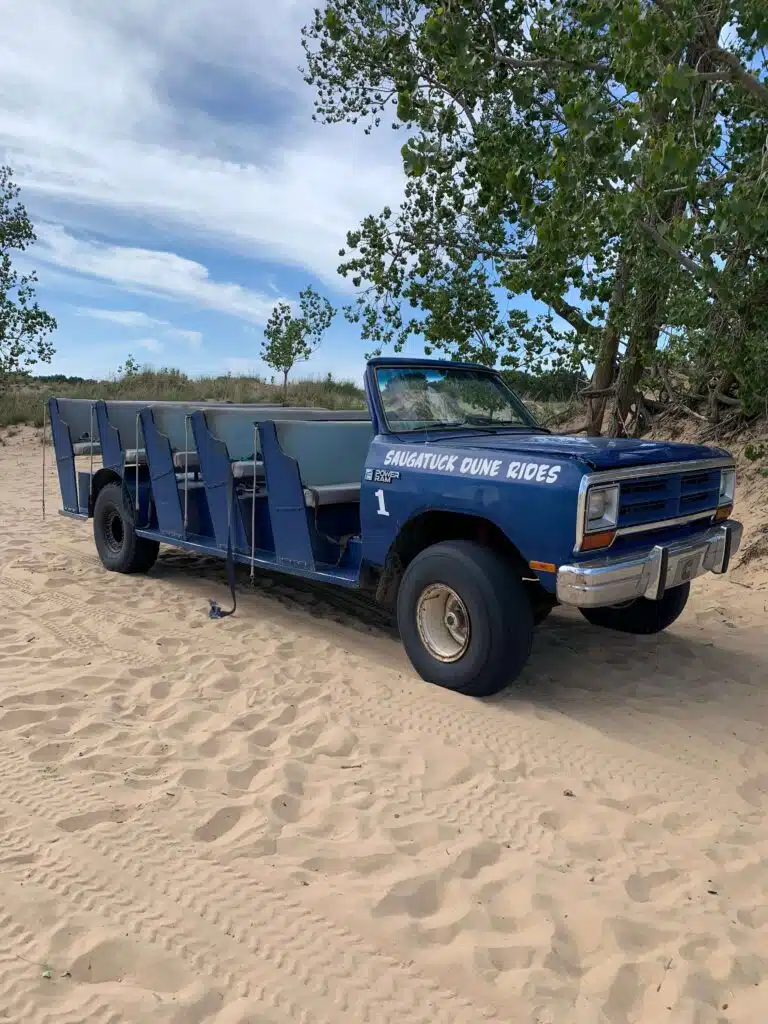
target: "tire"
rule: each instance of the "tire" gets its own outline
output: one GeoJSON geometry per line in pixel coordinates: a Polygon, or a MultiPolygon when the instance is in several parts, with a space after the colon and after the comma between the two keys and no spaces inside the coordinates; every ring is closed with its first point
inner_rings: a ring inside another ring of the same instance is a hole
{"type": "Polygon", "coordinates": [[[133,505],[126,498],[122,485],[116,482],[105,485],[98,495],[94,507],[93,521],[94,539],[99,556],[105,568],[110,571],[125,573],[145,573],[155,564],[160,543],[136,536],[133,505]]]}
{"type": "Polygon", "coordinates": [[[591,624],[623,632],[640,635],[651,635],[665,630],[681,615],[688,601],[690,590],[690,581],[665,592],[661,600],[657,601],[640,598],[625,606],[580,609],[583,615],[591,624]]]}
{"type": "Polygon", "coordinates": [[[548,618],[555,605],[551,605],[535,605],[532,609],[534,626],[538,626],[544,622],[548,618]]]}
{"type": "Polygon", "coordinates": [[[533,614],[529,598],[513,567],[496,553],[474,542],[458,540],[438,543],[420,552],[406,568],[398,590],[397,619],[401,639],[413,667],[424,680],[468,696],[483,697],[499,692],[519,675],[529,658],[533,634],[533,614]],[[468,620],[463,648],[445,625],[448,615],[442,602],[447,587],[459,601],[459,605],[450,597],[454,626],[461,633],[461,622],[468,620]],[[443,658],[434,654],[423,638],[425,630],[443,644],[443,658]]]}

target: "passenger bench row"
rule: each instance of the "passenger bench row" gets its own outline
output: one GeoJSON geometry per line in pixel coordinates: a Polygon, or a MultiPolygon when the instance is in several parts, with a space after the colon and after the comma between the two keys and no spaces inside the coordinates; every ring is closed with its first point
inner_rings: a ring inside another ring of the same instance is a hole
{"type": "MultiPolygon", "coordinates": [[[[279,444],[285,454],[297,462],[306,502],[309,507],[359,501],[360,480],[374,430],[364,411],[339,411],[296,408],[225,405],[214,408],[175,403],[108,402],[106,406],[109,423],[118,433],[127,465],[146,464],[145,448],[128,447],[124,441],[137,439],[136,418],[141,409],[151,409],[158,431],[169,440],[175,470],[198,472],[200,467],[198,452],[189,450],[191,436],[186,417],[198,409],[203,413],[209,432],[226,446],[234,478],[243,481],[264,478],[264,465],[259,450],[254,451],[254,422],[273,419],[279,444]]],[[[61,400],[63,417],[81,421],[81,429],[91,410],[78,407],[91,405],[81,400],[61,400]]],[[[95,447],[93,439],[72,445],[76,455],[88,455],[95,447]]],[[[144,441],[139,429],[139,442],[144,441]]]]}

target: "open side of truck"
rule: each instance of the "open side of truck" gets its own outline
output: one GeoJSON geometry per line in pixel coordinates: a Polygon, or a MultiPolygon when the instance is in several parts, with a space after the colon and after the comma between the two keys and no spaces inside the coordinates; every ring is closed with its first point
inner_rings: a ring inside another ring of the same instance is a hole
{"type": "Polygon", "coordinates": [[[64,515],[82,519],[93,517],[97,545],[106,566],[124,572],[148,570],[148,551],[163,543],[207,554],[230,555],[235,562],[279,570],[347,586],[358,586],[361,560],[359,503],[360,483],[374,428],[364,412],[252,406],[197,406],[174,403],[115,402],[51,399],[48,406],[64,515]],[[129,527],[143,544],[124,548],[122,532],[129,527]],[[90,461],[88,470],[75,465],[77,458],[90,461]],[[93,468],[99,454],[102,466],[93,468]],[[133,521],[121,524],[123,514],[133,521]]]}

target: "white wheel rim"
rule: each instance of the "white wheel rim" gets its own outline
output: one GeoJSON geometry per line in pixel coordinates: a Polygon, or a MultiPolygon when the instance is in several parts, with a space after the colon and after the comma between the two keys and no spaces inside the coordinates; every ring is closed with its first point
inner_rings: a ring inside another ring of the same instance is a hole
{"type": "Polygon", "coordinates": [[[430,585],[423,590],[418,600],[416,610],[416,622],[419,636],[423,645],[432,657],[444,663],[456,662],[466,653],[470,638],[470,620],[466,607],[457,593],[447,585],[436,583],[430,585]]]}

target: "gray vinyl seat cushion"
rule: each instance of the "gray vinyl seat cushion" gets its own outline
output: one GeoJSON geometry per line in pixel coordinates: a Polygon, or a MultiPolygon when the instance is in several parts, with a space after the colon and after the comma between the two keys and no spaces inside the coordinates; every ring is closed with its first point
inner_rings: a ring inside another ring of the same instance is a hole
{"type": "Polygon", "coordinates": [[[265,476],[264,463],[260,461],[248,460],[239,460],[231,463],[231,467],[233,476],[235,480],[250,479],[263,479],[265,476]]]}
{"type": "Polygon", "coordinates": [[[200,471],[200,462],[199,453],[195,450],[190,450],[186,452],[182,451],[175,451],[173,454],[173,464],[175,469],[181,471],[189,470],[190,471],[200,471]]]}
{"type": "Polygon", "coordinates": [[[310,487],[305,487],[303,491],[306,505],[315,508],[327,505],[351,503],[360,503],[360,483],[349,483],[347,484],[338,484],[310,487]]]}
{"type": "Polygon", "coordinates": [[[141,466],[147,465],[147,459],[146,450],[142,448],[129,448],[125,450],[125,466],[136,466],[137,464],[141,466]]]}
{"type": "Polygon", "coordinates": [[[76,456],[97,455],[101,455],[101,444],[97,441],[85,441],[83,442],[77,442],[73,444],[73,454],[76,456]]]}
{"type": "MultiPolygon", "coordinates": [[[[244,459],[231,462],[232,473],[234,478],[239,480],[253,478],[254,476],[258,479],[264,477],[264,466],[261,460],[244,459]]],[[[198,451],[175,451],[173,455],[173,463],[176,470],[183,472],[187,470],[191,472],[199,472],[201,467],[198,451]]]]}

